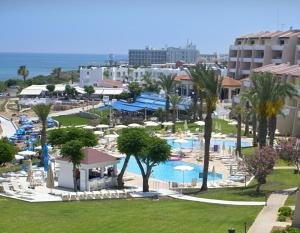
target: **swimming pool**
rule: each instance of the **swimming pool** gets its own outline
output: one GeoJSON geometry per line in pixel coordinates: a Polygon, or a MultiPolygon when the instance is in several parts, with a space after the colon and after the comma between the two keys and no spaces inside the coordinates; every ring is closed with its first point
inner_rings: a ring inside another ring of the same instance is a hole
{"type": "MultiPolygon", "coordinates": [[[[203,178],[199,178],[199,173],[203,171],[203,167],[199,165],[191,163],[189,163],[181,161],[167,161],[167,162],[159,164],[160,165],[154,167],[152,171],[151,178],[153,178],[167,182],[175,182],[182,183],[183,181],[183,172],[181,171],[175,170],[175,166],[185,165],[193,167],[194,169],[190,171],[185,171],[184,174],[184,182],[187,183],[191,183],[193,177],[194,178],[198,181],[196,182],[201,182],[203,178]]],[[[141,174],[140,170],[138,166],[134,157],[132,156],[129,161],[128,167],[127,167],[126,171],[137,174],[141,174]]],[[[124,162],[124,158],[122,158],[120,164],[119,162],[118,166],[119,171],[122,167],[124,162]]],[[[217,173],[215,179],[216,180],[222,179],[222,174],[217,173]]],[[[211,175],[211,173],[209,173],[208,177],[208,181],[213,179],[211,175]]]]}
{"type": "MultiPolygon", "coordinates": [[[[185,140],[188,142],[181,144],[175,142],[174,143],[175,139],[167,139],[168,144],[173,148],[177,148],[175,149],[182,148],[199,148],[200,146],[200,144],[199,139],[189,139],[185,140]]],[[[233,147],[235,147],[236,143],[236,139],[211,139],[211,141],[210,146],[219,145],[217,146],[222,147],[224,142],[226,148],[233,147]]],[[[251,143],[244,141],[242,141],[241,144],[242,147],[246,147],[251,146],[251,143]]]]}

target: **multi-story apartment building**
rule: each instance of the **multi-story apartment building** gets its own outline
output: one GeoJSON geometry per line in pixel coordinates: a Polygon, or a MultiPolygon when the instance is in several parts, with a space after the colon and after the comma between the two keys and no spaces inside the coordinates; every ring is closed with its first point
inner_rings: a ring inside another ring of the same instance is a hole
{"type": "Polygon", "coordinates": [[[198,62],[200,52],[197,50],[196,45],[191,44],[193,43],[188,43],[186,46],[182,47],[169,47],[165,50],[167,50],[167,62],[170,63],[175,63],[178,61],[184,61],[185,63],[194,64],[198,62]]]}
{"type": "MultiPolygon", "coordinates": [[[[282,135],[291,135],[300,136],[300,97],[294,97],[292,98],[286,98],[284,107],[281,114],[277,115],[277,128],[282,135]]],[[[300,95],[300,63],[292,65],[285,63],[283,64],[271,64],[256,68],[251,71],[254,73],[258,73],[269,72],[277,76],[284,81],[288,82],[294,85],[300,95]]],[[[248,78],[241,80],[242,84],[241,89],[241,93],[242,93],[251,87],[251,79],[248,78]]],[[[297,53],[297,61],[299,61],[300,55],[299,49],[297,53]]]]}
{"type": "Polygon", "coordinates": [[[167,51],[164,49],[154,49],[147,47],[144,49],[130,49],[129,52],[128,56],[129,60],[129,65],[134,66],[132,65],[144,66],[154,64],[165,64],[167,61],[167,51]]]}
{"type": "Polygon", "coordinates": [[[228,66],[229,76],[239,79],[245,78],[251,74],[252,70],[268,64],[278,64],[290,62],[288,63],[293,64],[299,64],[300,38],[300,30],[291,30],[287,31],[262,32],[244,35],[239,37],[235,39],[234,45],[230,45],[228,66]]]}
{"type": "Polygon", "coordinates": [[[200,62],[209,63],[221,63],[227,61],[228,61],[228,54],[222,54],[214,53],[212,54],[200,54],[199,56],[199,60],[200,62]]]}

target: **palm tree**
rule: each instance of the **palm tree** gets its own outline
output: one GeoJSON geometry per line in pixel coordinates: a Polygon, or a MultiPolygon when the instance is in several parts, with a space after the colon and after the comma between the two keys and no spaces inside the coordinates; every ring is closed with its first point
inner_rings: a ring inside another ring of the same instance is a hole
{"type": "Polygon", "coordinates": [[[166,107],[165,105],[166,113],[166,121],[170,120],[169,119],[170,107],[170,96],[169,96],[174,89],[175,85],[175,75],[167,75],[161,74],[158,82],[159,84],[165,92],[166,100],[166,107]]]}
{"type": "Polygon", "coordinates": [[[210,68],[206,67],[202,70],[201,74],[202,73],[199,80],[200,80],[200,84],[204,93],[204,97],[206,104],[205,130],[204,134],[205,142],[204,162],[203,173],[203,179],[202,184],[201,191],[206,191],[207,189],[207,183],[208,173],[210,154],[210,144],[212,129],[212,115],[216,108],[216,105],[220,95],[221,86],[222,82],[222,78],[221,78],[215,74],[215,71],[210,68]]]}
{"type": "Polygon", "coordinates": [[[58,79],[60,78],[62,69],[60,68],[62,67],[56,67],[58,68],[54,68],[52,71],[52,75],[58,79]]]}
{"type": "Polygon", "coordinates": [[[144,87],[144,91],[153,92],[154,92],[158,93],[159,91],[159,87],[156,81],[151,78],[151,75],[153,75],[149,72],[145,72],[144,76],[143,77],[144,87]]]}
{"type": "Polygon", "coordinates": [[[18,71],[18,75],[23,76],[24,84],[26,80],[26,79],[29,74],[29,72],[25,65],[23,65],[19,67],[18,71]]]}
{"type": "Polygon", "coordinates": [[[233,111],[235,115],[237,122],[237,140],[236,153],[239,155],[241,155],[241,131],[242,115],[243,109],[240,104],[239,104],[234,107],[234,111],[233,111]]]}
{"type": "Polygon", "coordinates": [[[262,73],[258,74],[254,74],[252,77],[253,89],[255,95],[257,95],[257,105],[256,109],[258,117],[259,122],[258,135],[259,146],[262,147],[266,145],[266,140],[268,128],[268,118],[270,123],[269,125],[270,137],[270,144],[273,145],[274,138],[276,127],[276,116],[280,111],[283,107],[285,103],[285,98],[288,97],[297,96],[297,92],[295,88],[290,84],[285,81],[283,82],[277,77],[270,73],[262,73]]]}
{"type": "Polygon", "coordinates": [[[37,104],[33,106],[32,109],[39,118],[42,123],[41,140],[42,153],[41,158],[41,164],[39,165],[43,166],[44,164],[44,146],[46,142],[47,138],[47,134],[46,130],[47,124],[47,119],[51,109],[51,105],[49,104],[37,104]]]}
{"type": "Polygon", "coordinates": [[[255,148],[257,145],[257,116],[256,112],[257,102],[257,96],[252,89],[248,91],[244,92],[242,96],[242,100],[245,100],[249,105],[250,109],[251,121],[252,127],[253,143],[252,143],[255,148]]]}
{"type": "Polygon", "coordinates": [[[176,118],[178,106],[182,101],[182,97],[178,95],[172,95],[168,98],[170,98],[170,102],[172,106],[172,120],[173,124],[172,129],[172,133],[175,133],[176,131],[176,118]]]}
{"type": "MultiPolygon", "coordinates": [[[[200,103],[198,111],[199,119],[202,120],[203,120],[203,115],[202,117],[203,111],[203,103],[202,98],[203,100],[202,94],[200,82],[201,76],[203,76],[204,73],[205,75],[206,65],[202,64],[197,64],[196,67],[192,68],[190,68],[188,73],[191,78],[193,83],[194,93],[193,100],[195,108],[195,111],[197,111],[197,102],[199,98],[200,102],[200,103]]],[[[194,117],[195,119],[195,114],[194,117]]]]}
{"type": "Polygon", "coordinates": [[[292,98],[298,96],[298,94],[296,88],[291,84],[286,82],[286,80],[279,80],[279,78],[277,78],[276,86],[274,87],[271,98],[271,106],[268,105],[268,112],[269,120],[268,124],[269,138],[269,142],[270,146],[274,145],[275,132],[276,130],[277,116],[281,111],[284,105],[285,105],[285,101],[286,97],[292,98]]]}

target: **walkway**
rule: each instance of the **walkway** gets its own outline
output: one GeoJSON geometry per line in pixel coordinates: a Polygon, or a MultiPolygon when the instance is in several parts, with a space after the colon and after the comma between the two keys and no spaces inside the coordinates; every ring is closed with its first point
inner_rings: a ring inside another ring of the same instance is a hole
{"type": "Polygon", "coordinates": [[[179,194],[173,194],[168,196],[170,196],[170,197],[182,200],[192,201],[199,202],[215,204],[227,205],[246,206],[264,206],[265,202],[244,201],[232,201],[220,200],[212,199],[200,198],[192,196],[185,195],[179,194]]]}
{"type": "MultiPolygon", "coordinates": [[[[51,117],[56,116],[65,115],[69,115],[78,113],[82,111],[83,111],[83,108],[81,107],[77,108],[75,108],[67,110],[54,112],[50,114],[51,117]]],[[[94,105],[85,106],[84,108],[84,112],[85,111],[92,109],[93,107],[96,108],[103,106],[103,103],[99,103],[99,104],[92,106],[94,105]]]]}
{"type": "Polygon", "coordinates": [[[267,206],[265,206],[256,218],[255,221],[250,228],[248,232],[249,233],[270,233],[274,225],[275,226],[283,225],[277,223],[278,209],[283,206],[289,194],[290,193],[296,190],[296,188],[292,188],[271,194],[267,202],[267,206]]]}
{"type": "Polygon", "coordinates": [[[16,131],[14,124],[9,120],[8,119],[1,116],[0,115],[1,126],[3,131],[1,135],[0,133],[0,138],[3,137],[9,137],[13,136],[16,131]]]}

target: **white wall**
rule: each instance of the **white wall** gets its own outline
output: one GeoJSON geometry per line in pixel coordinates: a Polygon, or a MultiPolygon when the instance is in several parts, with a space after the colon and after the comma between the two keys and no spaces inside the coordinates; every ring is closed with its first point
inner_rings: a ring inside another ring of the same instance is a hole
{"type": "Polygon", "coordinates": [[[61,161],[57,161],[58,164],[59,162],[60,171],[59,169],[58,182],[58,186],[60,187],[69,188],[73,189],[74,188],[73,181],[73,171],[72,164],[65,162],[61,161]]]}

